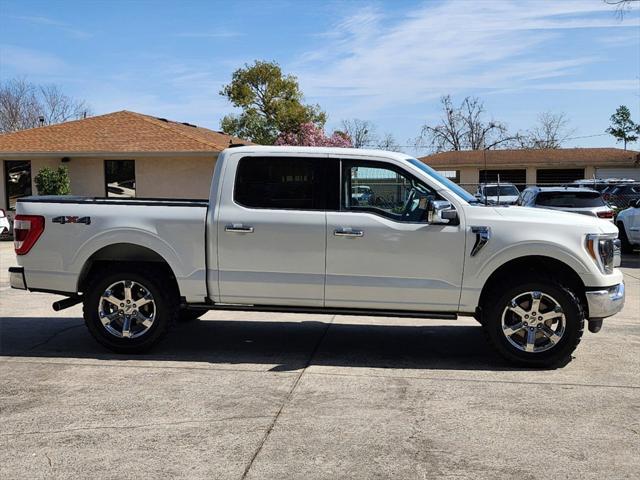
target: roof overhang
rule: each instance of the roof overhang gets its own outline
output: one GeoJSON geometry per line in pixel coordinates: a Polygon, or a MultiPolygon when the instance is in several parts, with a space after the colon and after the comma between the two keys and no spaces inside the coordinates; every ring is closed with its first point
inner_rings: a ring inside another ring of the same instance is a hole
{"type": "Polygon", "coordinates": [[[219,156],[219,151],[201,151],[196,152],[192,151],[182,152],[177,151],[173,152],[152,152],[148,151],[142,152],[104,152],[96,151],[94,152],[0,152],[0,159],[5,160],[47,158],[61,158],[65,157],[74,158],[94,158],[117,159],[146,158],[162,158],[181,157],[210,158],[219,156]]]}

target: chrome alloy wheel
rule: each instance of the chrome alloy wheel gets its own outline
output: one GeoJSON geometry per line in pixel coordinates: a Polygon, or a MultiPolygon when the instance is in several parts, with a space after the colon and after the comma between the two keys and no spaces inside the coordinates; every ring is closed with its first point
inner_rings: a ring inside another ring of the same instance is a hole
{"type": "Polygon", "coordinates": [[[559,302],[548,294],[537,291],[530,291],[516,295],[503,311],[501,321],[502,332],[511,345],[524,352],[535,353],[543,352],[552,348],[560,341],[564,334],[566,325],[566,319],[559,302]]]}
{"type": "Polygon", "coordinates": [[[121,280],[110,285],[101,296],[98,303],[98,313],[101,323],[108,332],[118,338],[136,338],[142,336],[150,329],[154,322],[156,314],[156,305],[153,297],[149,290],[141,284],[131,280],[121,280]]]}

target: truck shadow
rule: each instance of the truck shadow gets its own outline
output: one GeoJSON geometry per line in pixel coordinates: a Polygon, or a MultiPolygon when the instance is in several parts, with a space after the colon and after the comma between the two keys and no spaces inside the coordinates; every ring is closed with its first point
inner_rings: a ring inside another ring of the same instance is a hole
{"type": "Polygon", "coordinates": [[[318,321],[228,320],[202,320],[176,325],[167,338],[148,353],[140,355],[114,354],[92,340],[81,318],[22,318],[12,317],[0,319],[0,356],[90,359],[187,362],[205,362],[223,365],[270,365],[269,371],[294,371],[310,365],[359,368],[471,370],[520,370],[500,358],[487,343],[479,326],[457,325],[431,325],[407,326],[330,323],[327,315],[327,322],[318,321]]]}

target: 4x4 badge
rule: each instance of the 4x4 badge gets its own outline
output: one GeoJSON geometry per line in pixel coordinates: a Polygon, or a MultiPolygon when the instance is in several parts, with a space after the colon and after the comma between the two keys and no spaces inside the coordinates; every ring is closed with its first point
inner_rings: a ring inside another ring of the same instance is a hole
{"type": "Polygon", "coordinates": [[[74,216],[59,216],[52,219],[52,223],[68,224],[66,223],[80,223],[88,225],[92,224],[91,223],[91,218],[87,216],[82,217],[74,216]]]}

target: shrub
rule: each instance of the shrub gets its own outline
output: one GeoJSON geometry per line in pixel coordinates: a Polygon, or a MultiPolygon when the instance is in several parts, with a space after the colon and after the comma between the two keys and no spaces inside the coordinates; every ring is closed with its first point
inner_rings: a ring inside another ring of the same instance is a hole
{"type": "Polygon", "coordinates": [[[39,195],[68,195],[70,192],[70,181],[67,168],[63,166],[61,166],[56,169],[45,167],[41,169],[35,177],[35,184],[39,195]]]}

